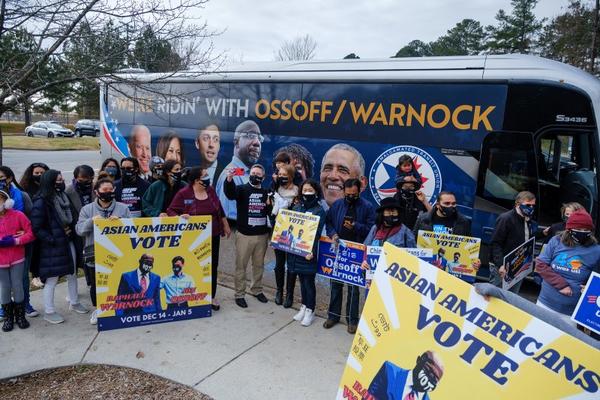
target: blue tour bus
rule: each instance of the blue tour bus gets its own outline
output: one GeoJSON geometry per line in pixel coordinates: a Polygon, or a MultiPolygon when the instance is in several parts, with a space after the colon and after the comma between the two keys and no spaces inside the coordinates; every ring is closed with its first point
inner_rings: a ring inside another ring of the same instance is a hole
{"type": "MultiPolygon", "coordinates": [[[[127,76],[134,83],[108,82],[101,84],[102,156],[118,158],[130,155],[137,157],[146,170],[150,155],[180,159],[187,166],[201,165],[207,168],[217,191],[222,191],[223,169],[231,167],[240,168],[239,181],[247,179],[248,167],[255,162],[266,165],[269,177],[273,158],[279,151],[287,151],[301,176],[320,180],[328,204],[341,196],[341,182],[351,176],[360,176],[366,185],[363,196],[376,203],[396,192],[394,181],[397,159],[404,154],[412,156],[423,180],[423,191],[432,203],[441,189],[455,192],[462,213],[472,218],[473,236],[481,237],[484,244],[489,243],[497,216],[513,206],[515,194],[523,190],[533,191],[539,199],[535,217],[541,227],[560,221],[560,207],[564,202],[579,201],[598,219],[598,178],[596,172],[600,153],[597,124],[600,113],[600,80],[569,65],[531,56],[491,56],[285,62],[246,65],[211,74],[180,73],[167,76],[139,73],[127,76]],[[331,147],[336,146],[339,161],[323,163],[323,158],[331,147]]],[[[235,209],[225,200],[224,205],[229,218],[235,219],[235,209]]],[[[487,263],[487,249],[483,245],[482,262],[487,263]]]]}

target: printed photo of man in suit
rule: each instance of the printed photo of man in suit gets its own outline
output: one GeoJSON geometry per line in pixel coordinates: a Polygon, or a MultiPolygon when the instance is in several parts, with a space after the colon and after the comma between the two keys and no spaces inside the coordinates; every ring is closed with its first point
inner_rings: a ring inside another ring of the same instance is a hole
{"type": "Polygon", "coordinates": [[[153,300],[144,307],[126,307],[123,309],[116,309],[116,316],[137,315],[141,313],[151,313],[161,311],[160,290],[160,276],[151,272],[154,262],[154,257],[149,254],[144,254],[140,257],[138,267],[133,271],[122,273],[120,281],[117,296],[139,294],[143,295],[142,299],[122,300],[118,302],[133,302],[137,300],[153,300]]]}
{"type": "Polygon", "coordinates": [[[429,392],[435,390],[443,374],[443,366],[441,361],[437,355],[432,351],[427,351],[417,357],[415,368],[411,370],[404,369],[386,360],[373,379],[368,389],[368,393],[376,400],[429,400],[429,392]]]}

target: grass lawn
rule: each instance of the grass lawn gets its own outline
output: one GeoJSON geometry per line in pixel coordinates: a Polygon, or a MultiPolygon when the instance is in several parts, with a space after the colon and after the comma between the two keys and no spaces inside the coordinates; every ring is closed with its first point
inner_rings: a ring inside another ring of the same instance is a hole
{"type": "MultiPolygon", "coordinates": [[[[24,122],[0,121],[0,128],[4,136],[15,136],[15,135],[19,136],[24,134],[25,126],[24,122]]],[[[63,126],[72,130],[74,130],[74,124],[64,124],[63,126]]]]}
{"type": "Polygon", "coordinates": [[[56,138],[26,137],[21,134],[20,136],[11,135],[3,137],[3,147],[6,149],[33,150],[99,150],[100,146],[98,137],[66,138],[56,138]]]}

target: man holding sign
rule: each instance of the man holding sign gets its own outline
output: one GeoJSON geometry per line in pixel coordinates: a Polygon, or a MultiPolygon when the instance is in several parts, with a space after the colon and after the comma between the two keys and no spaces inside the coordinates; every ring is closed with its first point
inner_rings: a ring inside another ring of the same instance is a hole
{"type": "MultiPolygon", "coordinates": [[[[361,198],[360,193],[362,187],[360,179],[349,179],[344,182],[344,198],[334,202],[327,213],[326,220],[327,235],[336,242],[343,240],[363,243],[375,221],[375,211],[371,203],[361,198]]],[[[331,291],[328,318],[323,325],[325,329],[330,329],[339,322],[341,314],[344,284],[331,279],[331,291]]],[[[348,332],[354,335],[359,319],[359,287],[354,285],[348,285],[348,290],[346,304],[346,316],[348,323],[348,332]]]]}

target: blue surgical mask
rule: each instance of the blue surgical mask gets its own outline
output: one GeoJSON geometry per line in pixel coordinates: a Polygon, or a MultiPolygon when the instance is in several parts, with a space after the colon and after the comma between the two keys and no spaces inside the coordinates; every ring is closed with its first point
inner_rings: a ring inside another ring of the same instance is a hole
{"type": "Polygon", "coordinates": [[[530,205],[520,204],[519,207],[520,210],[523,215],[528,218],[533,216],[535,210],[535,206],[530,205]]]}

